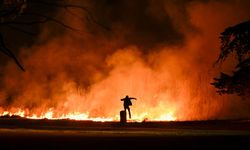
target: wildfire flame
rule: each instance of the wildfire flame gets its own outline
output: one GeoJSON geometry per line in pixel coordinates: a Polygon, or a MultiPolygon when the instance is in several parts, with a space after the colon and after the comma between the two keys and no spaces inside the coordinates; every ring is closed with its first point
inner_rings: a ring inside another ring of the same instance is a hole
{"type": "MultiPolygon", "coordinates": [[[[16,112],[4,111],[0,113],[0,117],[6,116],[10,117],[17,116],[24,118],[31,119],[44,119],[57,120],[61,119],[80,120],[89,120],[98,122],[115,121],[119,121],[119,116],[117,115],[113,117],[90,117],[88,112],[86,113],[76,112],[65,114],[59,115],[61,116],[55,115],[56,113],[52,110],[54,109],[50,109],[46,112],[39,114],[41,115],[35,114],[28,114],[25,110],[17,109],[17,111],[16,112]]],[[[173,121],[177,120],[177,119],[172,112],[169,112],[169,113],[162,115],[158,118],[150,118],[148,114],[146,113],[138,115],[136,113],[133,118],[128,120],[128,121],[133,122],[138,122],[147,121],[173,121]]]]}
{"type": "MultiPolygon", "coordinates": [[[[214,88],[210,84],[212,79],[218,74],[218,70],[212,67],[218,56],[220,43],[218,37],[225,28],[245,20],[249,20],[249,14],[248,1],[197,1],[185,2],[185,5],[178,5],[179,1],[171,0],[167,1],[146,1],[142,6],[141,1],[122,1],[127,7],[114,7],[108,3],[110,8],[97,10],[92,14],[100,14],[92,18],[107,20],[107,24],[113,29],[109,32],[100,31],[92,26],[91,20],[74,18],[71,14],[79,14],[79,18],[84,18],[88,13],[78,12],[66,15],[64,9],[57,14],[68,25],[81,28],[84,34],[73,34],[67,31],[61,32],[57,26],[45,24],[37,41],[31,46],[20,50],[18,54],[28,71],[20,73],[13,62],[2,63],[0,78],[0,116],[18,116],[31,119],[63,119],[105,121],[119,121],[119,113],[123,108],[120,99],[126,95],[138,98],[131,108],[132,118],[128,121],[173,121],[217,119],[223,119],[232,117],[239,118],[249,117],[248,104],[237,101],[237,98],[217,95],[214,88]],[[118,14],[112,13],[121,10],[118,14]],[[108,10],[115,8],[114,12],[108,10]]],[[[85,5],[94,9],[89,12],[95,11],[96,3],[90,3],[91,0],[85,5]]]]}

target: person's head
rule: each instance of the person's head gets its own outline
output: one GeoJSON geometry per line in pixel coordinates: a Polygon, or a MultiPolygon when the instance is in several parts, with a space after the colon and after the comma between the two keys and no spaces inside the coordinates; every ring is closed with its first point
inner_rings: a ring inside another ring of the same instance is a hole
{"type": "Polygon", "coordinates": [[[129,98],[128,94],[127,96],[126,94],[126,98],[129,98]]]}

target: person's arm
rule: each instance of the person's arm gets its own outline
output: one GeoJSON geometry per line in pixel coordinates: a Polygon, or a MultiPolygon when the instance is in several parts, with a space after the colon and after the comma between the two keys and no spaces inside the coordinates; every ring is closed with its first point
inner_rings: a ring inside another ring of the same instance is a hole
{"type": "Polygon", "coordinates": [[[135,100],[137,99],[132,97],[129,99],[133,99],[135,100]]]}
{"type": "Polygon", "coordinates": [[[122,101],[126,100],[124,99],[124,98],[120,100],[122,101]]]}

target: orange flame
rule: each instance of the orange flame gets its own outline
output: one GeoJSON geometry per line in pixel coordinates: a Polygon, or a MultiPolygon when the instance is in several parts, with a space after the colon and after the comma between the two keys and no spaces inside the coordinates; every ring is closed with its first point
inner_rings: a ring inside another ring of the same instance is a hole
{"type": "MultiPolygon", "coordinates": [[[[219,50],[219,34],[227,27],[249,18],[249,7],[243,7],[240,1],[231,1],[227,3],[219,1],[210,1],[203,3],[196,1],[189,3],[185,9],[186,15],[182,16],[184,12],[179,10],[174,1],[172,5],[166,4],[166,14],[158,14],[158,9],[147,9],[147,14],[155,10],[151,15],[159,18],[151,20],[161,22],[161,16],[170,16],[176,29],[183,34],[184,41],[179,44],[172,46],[162,41],[146,52],[133,42],[133,33],[127,33],[133,25],[122,27],[122,24],[114,23],[114,33],[105,33],[91,34],[92,30],[88,32],[89,23],[80,22],[75,20],[70,16],[65,16],[67,24],[83,27],[86,34],[77,35],[65,31],[62,36],[57,31],[50,33],[50,27],[46,28],[41,36],[41,42],[27,50],[20,50],[20,56],[28,71],[21,74],[13,63],[7,63],[1,75],[2,82],[0,94],[0,115],[15,115],[32,119],[64,119],[106,121],[119,121],[119,112],[123,109],[120,99],[126,95],[135,97],[139,100],[133,102],[131,109],[132,115],[131,121],[154,121],[199,120],[225,118],[229,116],[242,117],[250,112],[230,111],[236,109],[241,110],[249,105],[240,104],[235,99],[217,95],[214,89],[210,84],[212,79],[219,73],[212,66],[217,58],[219,50]],[[47,37],[56,32],[57,37],[47,37]],[[131,37],[132,43],[128,42],[131,37]]],[[[158,28],[155,32],[162,32],[158,28]]],[[[167,32],[171,38],[171,32],[167,32]]]]}
{"type": "MultiPolygon", "coordinates": [[[[35,114],[29,114],[29,115],[23,110],[19,109],[18,108],[16,112],[14,112],[4,111],[0,113],[0,117],[7,116],[11,117],[16,116],[29,119],[47,119],[56,120],[61,119],[80,120],[88,120],[100,122],[113,121],[119,121],[119,116],[117,115],[111,118],[105,117],[90,117],[88,112],[86,113],[75,112],[66,114],[59,115],[61,116],[55,115],[54,109],[49,109],[49,110],[39,115],[35,114]]],[[[150,119],[150,116],[146,113],[138,115],[139,114],[135,114],[132,119],[127,120],[129,121],[136,122],[141,122],[146,120],[149,121],[175,121],[177,118],[172,114],[174,113],[170,112],[163,115],[162,115],[158,118],[154,118],[150,119]]]]}

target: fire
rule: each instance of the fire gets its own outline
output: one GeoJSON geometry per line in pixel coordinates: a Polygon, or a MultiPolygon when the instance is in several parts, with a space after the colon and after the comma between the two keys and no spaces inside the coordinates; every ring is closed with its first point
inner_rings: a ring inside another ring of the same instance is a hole
{"type": "Polygon", "coordinates": [[[62,119],[79,120],[89,120],[101,122],[108,121],[114,121],[114,119],[112,118],[99,117],[93,118],[89,117],[88,113],[83,113],[77,112],[65,114],[63,114],[60,116],[53,115],[55,114],[51,109],[46,112],[41,114],[41,115],[34,114],[28,115],[27,114],[24,110],[19,109],[17,112],[13,112],[5,111],[1,113],[0,112],[0,116],[8,116],[12,117],[13,116],[18,116],[29,119],[46,119],[55,120],[62,119]]]}
{"type": "MultiPolygon", "coordinates": [[[[4,111],[0,113],[0,117],[7,116],[11,117],[16,116],[29,119],[44,119],[57,120],[61,119],[80,120],[89,120],[97,122],[115,121],[119,121],[119,117],[120,116],[116,115],[113,117],[90,117],[88,112],[86,113],[76,112],[65,114],[59,115],[55,115],[55,111],[54,113],[53,109],[50,109],[46,112],[39,114],[41,115],[35,114],[29,114],[23,110],[19,109],[18,108],[16,112],[4,111]]],[[[147,112],[139,115],[137,114],[134,115],[132,119],[128,119],[128,121],[133,122],[152,121],[173,121],[177,120],[177,119],[172,112],[169,112],[169,113],[162,115],[158,118],[150,118],[150,117],[147,112]]]]}
{"type": "MultiPolygon", "coordinates": [[[[83,28],[83,34],[74,34],[70,31],[60,32],[58,26],[42,25],[41,35],[31,46],[22,48],[17,52],[27,71],[21,73],[13,62],[2,63],[0,78],[0,115],[19,116],[32,119],[63,119],[105,121],[119,121],[119,112],[123,109],[121,100],[126,94],[137,98],[131,107],[132,118],[128,121],[175,121],[217,119],[223,119],[233,117],[243,118],[250,115],[246,104],[236,100],[236,98],[217,95],[214,89],[210,84],[212,79],[218,74],[213,65],[217,58],[219,50],[219,35],[225,28],[242,20],[249,19],[249,7],[238,9],[245,3],[234,0],[227,4],[222,1],[193,1],[184,5],[178,5],[179,2],[169,1],[162,3],[155,2],[147,4],[136,3],[132,5],[133,1],[126,1],[126,7],[119,9],[115,7],[114,11],[121,10],[117,15],[105,7],[106,13],[103,9],[92,14],[99,14],[102,19],[113,29],[108,32],[92,28],[91,22],[83,22],[73,18],[72,14],[60,17],[65,24],[83,28]],[[128,6],[134,6],[129,9],[124,9],[128,6]],[[129,13],[124,13],[123,10],[129,10],[129,13]],[[239,112],[230,110],[244,110],[239,112]],[[119,20],[119,15],[124,16],[119,20]],[[116,16],[105,16],[114,14],[116,16]]],[[[96,6],[91,3],[87,3],[94,12],[96,6]]],[[[76,17],[83,18],[88,13],[80,14],[76,17]]],[[[58,16],[65,14],[64,8],[62,12],[58,12],[58,16]]]]}
{"type": "Polygon", "coordinates": [[[172,112],[168,113],[160,116],[161,117],[154,120],[160,120],[165,121],[165,120],[169,121],[173,121],[177,120],[177,119],[172,112]]]}

